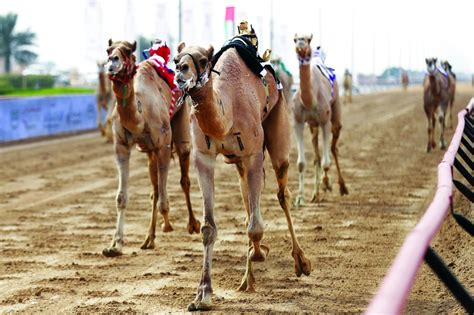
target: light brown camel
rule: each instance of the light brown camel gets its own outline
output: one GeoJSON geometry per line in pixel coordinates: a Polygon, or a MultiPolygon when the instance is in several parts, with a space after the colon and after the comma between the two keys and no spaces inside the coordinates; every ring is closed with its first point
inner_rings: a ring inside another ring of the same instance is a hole
{"type": "Polygon", "coordinates": [[[195,300],[189,305],[188,310],[205,310],[211,307],[212,288],[211,283],[211,270],[213,247],[217,237],[217,229],[214,219],[214,171],[217,154],[223,154],[226,162],[235,164],[240,177],[240,187],[247,215],[246,223],[249,240],[249,247],[245,274],[238,290],[253,291],[255,281],[251,262],[265,261],[269,249],[261,243],[264,231],[264,225],[260,210],[260,198],[263,174],[264,147],[268,151],[278,184],[278,199],[285,214],[292,241],[292,253],[296,275],[310,275],[311,263],[305,256],[296,238],[290,214],[291,196],[287,187],[288,177],[290,141],[289,124],[285,99],[278,90],[274,78],[268,73],[264,78],[267,83],[266,88],[260,78],[251,72],[234,48],[227,49],[216,62],[215,68],[220,74],[211,73],[212,45],[207,49],[195,46],[187,47],[182,42],[178,47],[178,54],[175,59],[177,71],[176,80],[180,88],[190,95],[194,104],[191,116],[191,128],[193,143],[193,157],[203,198],[204,225],[201,229],[204,248],[204,257],[202,275],[195,300]],[[269,92],[268,100],[266,93],[267,87],[269,92]]]}
{"type": "Polygon", "coordinates": [[[113,88],[117,101],[113,122],[114,140],[114,146],[119,176],[119,184],[116,199],[116,206],[118,215],[115,234],[110,246],[102,251],[105,256],[117,256],[122,254],[123,239],[123,228],[128,195],[129,160],[132,147],[137,144],[147,153],[149,174],[152,186],[151,199],[151,218],[147,235],[141,249],[154,249],[155,230],[157,215],[157,204],[159,200],[159,210],[163,217],[162,232],[169,232],[173,230],[169,220],[169,205],[166,184],[173,142],[179,157],[181,172],[181,186],[184,192],[189,215],[188,232],[192,234],[194,232],[199,233],[200,223],[194,216],[190,201],[190,181],[188,176],[190,149],[189,110],[187,106],[181,106],[170,121],[169,111],[171,103],[172,92],[170,86],[158,75],[151,62],[147,60],[141,63],[137,71],[133,53],[136,48],[136,42],[116,41],[109,40],[108,55],[108,61],[106,65],[106,71],[113,83],[113,88]]]}
{"type": "Polygon", "coordinates": [[[112,90],[112,84],[106,75],[104,67],[106,63],[105,61],[97,63],[98,69],[98,85],[96,93],[97,106],[97,110],[98,114],[97,119],[98,128],[101,133],[106,139],[107,142],[113,142],[112,127],[112,118],[111,116],[114,108],[115,100],[115,96],[112,90]],[[102,125],[102,109],[104,109],[106,113],[105,121],[102,125]]]}
{"type": "Polygon", "coordinates": [[[333,89],[330,82],[322,73],[320,69],[322,61],[320,55],[313,56],[311,45],[312,35],[301,35],[295,34],[295,47],[300,66],[300,86],[294,97],[294,126],[297,143],[298,151],[299,191],[296,201],[297,206],[304,204],[304,175],[306,166],[304,148],[304,132],[305,122],[309,125],[312,136],[312,141],[315,158],[315,172],[314,189],[311,202],[320,202],[320,181],[321,166],[325,172],[322,181],[324,191],[331,190],[328,173],[331,164],[329,151],[331,151],[336,164],[340,194],[344,195],[348,193],[339,165],[337,144],[342,126],[341,121],[341,108],[338,85],[335,79],[333,89]],[[320,155],[318,143],[318,130],[320,126],[323,134],[322,159],[320,155]],[[328,146],[332,135],[331,149],[328,146]]]}
{"type": "Polygon", "coordinates": [[[344,102],[345,104],[350,103],[352,103],[352,75],[347,68],[344,73],[343,81],[344,93],[344,102]]]}
{"type": "Polygon", "coordinates": [[[408,87],[409,83],[409,77],[407,71],[403,70],[402,71],[401,78],[403,90],[406,91],[408,87]]]}
{"type": "Polygon", "coordinates": [[[429,152],[436,147],[436,143],[434,139],[434,133],[436,121],[436,114],[438,113],[440,128],[440,145],[441,149],[445,149],[444,132],[446,114],[449,102],[448,79],[447,77],[443,75],[437,67],[437,58],[425,59],[428,72],[424,79],[423,85],[424,91],[423,97],[424,109],[428,122],[428,137],[427,152],[429,152]]]}
{"type": "Polygon", "coordinates": [[[293,108],[293,96],[292,87],[294,82],[292,74],[288,70],[283,62],[280,57],[275,57],[277,58],[272,58],[271,63],[274,69],[276,74],[280,81],[283,87],[283,93],[289,109],[293,108]]]}
{"type": "Polygon", "coordinates": [[[452,112],[455,98],[456,84],[456,76],[454,72],[452,71],[452,67],[448,61],[445,61],[441,63],[443,68],[448,74],[448,85],[449,99],[448,112],[449,128],[453,128],[453,116],[452,112]]]}

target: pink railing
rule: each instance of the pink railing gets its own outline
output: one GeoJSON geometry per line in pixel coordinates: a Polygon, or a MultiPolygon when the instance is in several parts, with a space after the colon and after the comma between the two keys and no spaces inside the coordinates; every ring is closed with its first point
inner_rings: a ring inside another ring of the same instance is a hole
{"type": "Polygon", "coordinates": [[[432,202],[419,222],[405,240],[399,252],[384,279],[377,293],[366,310],[366,314],[400,314],[403,310],[408,295],[413,285],[418,270],[424,258],[425,253],[432,239],[439,229],[441,224],[445,217],[450,206],[452,195],[452,167],[463,133],[465,123],[464,118],[467,113],[473,109],[474,105],[474,98],[472,98],[466,108],[462,111],[458,113],[458,124],[448,149],[438,167],[438,184],[436,193],[432,202]]]}

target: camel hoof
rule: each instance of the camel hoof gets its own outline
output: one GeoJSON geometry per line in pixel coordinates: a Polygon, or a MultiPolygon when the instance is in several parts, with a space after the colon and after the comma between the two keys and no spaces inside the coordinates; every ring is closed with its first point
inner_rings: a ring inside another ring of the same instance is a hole
{"type": "Polygon", "coordinates": [[[106,257],[114,257],[121,256],[122,254],[122,252],[116,248],[112,247],[111,248],[107,248],[103,249],[102,254],[106,257]]]}
{"type": "Polygon", "coordinates": [[[321,201],[320,194],[318,193],[313,193],[312,200],[311,198],[311,203],[315,203],[319,204],[321,201]]]}
{"type": "Polygon", "coordinates": [[[202,301],[198,301],[200,302],[192,302],[192,303],[188,305],[188,311],[192,312],[197,311],[208,311],[211,309],[211,305],[210,303],[206,303],[202,301]]]}
{"type": "Polygon", "coordinates": [[[346,188],[345,183],[340,183],[340,194],[341,196],[346,195],[350,194],[349,193],[347,187],[346,188]]]}
{"type": "Polygon", "coordinates": [[[332,188],[328,177],[324,177],[323,180],[323,188],[324,192],[331,191],[332,191],[332,188]]]}
{"type": "Polygon", "coordinates": [[[305,257],[303,252],[298,253],[293,253],[292,255],[295,261],[295,273],[297,277],[299,277],[303,274],[307,276],[309,276],[311,272],[311,261],[305,257]]]}
{"type": "Polygon", "coordinates": [[[249,281],[249,280],[246,275],[237,290],[241,292],[247,292],[252,293],[256,292],[253,281],[249,281]]]}
{"type": "Polygon", "coordinates": [[[251,249],[250,256],[250,260],[254,262],[261,262],[265,261],[267,256],[269,252],[269,248],[265,245],[261,244],[259,250],[255,251],[255,249],[253,246],[251,249]]]}
{"type": "Polygon", "coordinates": [[[304,197],[302,196],[297,196],[295,203],[295,207],[299,207],[304,205],[304,197]]]}
{"type": "Polygon", "coordinates": [[[149,236],[147,236],[143,244],[142,244],[140,248],[143,250],[150,249],[154,249],[155,247],[154,239],[153,239],[149,236]]]}
{"type": "Polygon", "coordinates": [[[195,221],[190,221],[187,226],[187,229],[189,234],[193,234],[194,233],[199,234],[200,232],[201,225],[199,220],[193,220],[195,221]]]}
{"type": "Polygon", "coordinates": [[[172,226],[170,224],[166,224],[164,223],[160,226],[162,227],[162,231],[165,233],[172,232],[173,230],[172,226]]]}

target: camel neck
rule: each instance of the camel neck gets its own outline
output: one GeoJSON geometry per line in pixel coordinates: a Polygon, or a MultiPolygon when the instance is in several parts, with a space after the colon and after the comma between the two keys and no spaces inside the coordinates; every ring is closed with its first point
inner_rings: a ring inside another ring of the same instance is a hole
{"type": "Polygon", "coordinates": [[[430,84],[430,89],[432,93],[432,95],[437,96],[439,94],[439,90],[438,83],[436,79],[436,75],[430,74],[428,76],[430,84]]]}
{"type": "MultiPolygon", "coordinates": [[[[126,121],[130,123],[138,123],[138,117],[137,106],[135,103],[135,96],[134,89],[133,80],[125,84],[114,80],[112,84],[114,93],[116,98],[117,104],[116,108],[122,122],[126,121]]],[[[139,107],[138,110],[142,110],[139,107]]]]}
{"type": "Polygon", "coordinates": [[[313,98],[312,96],[311,81],[311,65],[309,64],[303,64],[299,66],[300,80],[300,82],[301,100],[306,107],[311,107],[313,98]]]}
{"type": "Polygon", "coordinates": [[[203,87],[190,92],[190,95],[194,103],[195,113],[199,126],[205,135],[221,139],[229,132],[228,124],[229,125],[226,119],[224,106],[220,100],[219,94],[213,88],[213,81],[211,77],[209,80],[203,87]]]}
{"type": "Polygon", "coordinates": [[[100,72],[99,75],[99,90],[101,94],[103,94],[107,93],[107,88],[105,78],[105,74],[102,72],[100,72]]]}

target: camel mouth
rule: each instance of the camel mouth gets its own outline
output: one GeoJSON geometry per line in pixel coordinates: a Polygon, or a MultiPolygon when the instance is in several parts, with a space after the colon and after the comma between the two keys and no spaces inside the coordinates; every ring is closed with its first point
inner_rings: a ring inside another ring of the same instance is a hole
{"type": "Polygon", "coordinates": [[[175,79],[175,83],[176,83],[179,89],[184,90],[189,90],[191,88],[191,84],[193,79],[193,77],[189,78],[190,79],[185,80],[178,78],[175,79]]]}

